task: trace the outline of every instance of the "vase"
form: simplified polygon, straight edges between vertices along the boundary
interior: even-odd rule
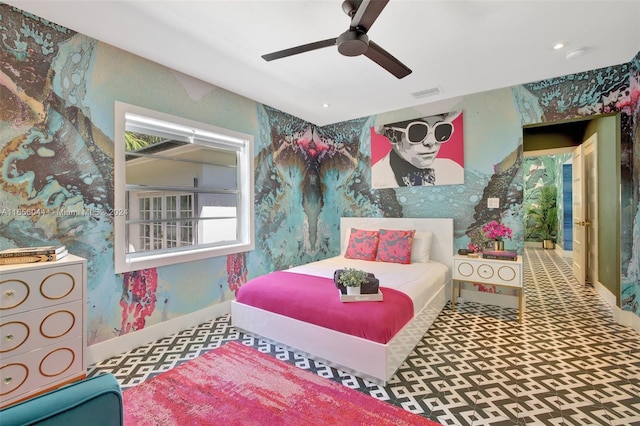
[[[504,241],[493,241],[493,250],[496,251],[504,251]]]
[[[359,286],[354,287],[350,286],[348,286],[346,287],[347,291],[347,295],[360,295],[361,293],[361,287]]]

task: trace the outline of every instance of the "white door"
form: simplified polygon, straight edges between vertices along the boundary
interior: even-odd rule
[[[573,273],[580,284],[584,285],[588,276],[594,284],[598,278],[598,265],[597,210],[597,134],[594,134],[573,151],[573,181],[572,185],[573,197]]]
[[[598,196],[597,185],[598,181],[597,166],[597,133],[583,143],[583,156],[584,154],[583,174],[586,179],[586,191],[585,203],[587,203],[585,224],[586,228],[587,242],[586,248],[587,252],[586,259],[587,259],[586,274],[588,280],[594,285],[598,279],[598,209]]]
[[[586,194],[586,179],[583,178],[583,145],[579,145],[573,152],[572,187],[573,242],[573,273],[580,284],[584,285],[586,278],[586,225],[586,203],[583,202],[583,194]]]

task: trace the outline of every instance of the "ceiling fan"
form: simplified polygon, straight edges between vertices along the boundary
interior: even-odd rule
[[[337,37],[307,44],[263,55],[262,58],[269,61],[331,46],[337,45],[339,53],[346,56],[355,56],[364,55],[400,79],[410,74],[413,71],[377,44],[370,40],[367,33],[386,5],[389,0],[345,0],[342,5],[342,9],[351,19],[350,28]]]

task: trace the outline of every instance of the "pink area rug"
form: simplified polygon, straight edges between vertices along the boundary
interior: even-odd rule
[[[434,422],[281,361],[237,342],[231,342],[157,376],[123,392],[126,425],[363,425],[439,425]]]

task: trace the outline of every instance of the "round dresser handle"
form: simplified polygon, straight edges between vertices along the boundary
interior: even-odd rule
[[[5,377],[3,381],[5,385],[7,385],[11,383],[12,379],[12,377]]]
[[[12,341],[14,337],[12,334],[10,334],[5,336],[4,340],[8,342]]]
[[[13,290],[9,290],[5,292],[5,297],[9,299],[10,298],[14,298],[12,297],[16,294],[15,293]]]

